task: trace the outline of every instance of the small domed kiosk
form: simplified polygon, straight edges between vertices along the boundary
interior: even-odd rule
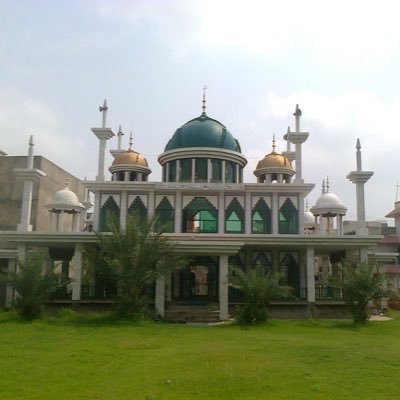
[[[295,173],[292,167],[290,160],[284,156],[280,154],[275,151],[276,146],[275,143],[275,137],[274,135],[272,148],[272,152],[268,154],[261,160],[258,163],[254,174],[257,178],[257,183],[291,183],[291,178]]]
[[[109,168],[109,170],[112,174],[112,180],[115,181],[131,182],[136,181],[148,181],[148,176],[151,172],[146,159],[139,153],[133,150],[132,149],[132,136],[131,134],[128,150],[116,153],[114,160],[112,164]]]
[[[343,217],[346,213],[347,209],[341,202],[339,198],[333,193],[329,192],[329,182],[327,179],[326,186],[324,180],[322,186],[322,193],[315,205],[310,210],[317,222],[319,218],[319,233],[324,235],[343,234]]]
[[[80,230],[80,215],[86,208],[78,199],[77,195],[72,191],[68,187],[69,182],[66,178],[64,189],[60,190],[55,193],[51,202],[45,205],[49,212],[50,217],[49,222],[49,227],[50,231],[64,232],[68,231],[77,232]],[[69,215],[73,218],[68,218]]]

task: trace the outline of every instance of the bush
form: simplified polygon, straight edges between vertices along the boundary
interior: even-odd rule
[[[16,296],[14,306],[18,313],[25,319],[35,319],[41,317],[44,303],[48,298],[51,292],[55,289],[58,284],[58,276],[51,270],[45,271],[43,267],[44,263],[44,259],[42,255],[27,256],[25,261],[18,260],[18,266],[17,271],[11,273],[8,277],[8,281],[14,288],[16,292]]]

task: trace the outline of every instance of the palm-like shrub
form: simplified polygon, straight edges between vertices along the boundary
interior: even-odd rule
[[[117,311],[119,315],[124,317],[143,318],[148,308],[148,299],[145,292],[147,286],[154,283],[158,277],[163,276],[173,269],[181,267],[185,262],[185,258],[176,251],[175,246],[168,238],[159,233],[154,232],[153,228],[155,220],[142,219],[136,216],[129,216],[125,228],[122,228],[114,218],[109,218],[109,227],[110,233],[97,233],[98,243],[98,251],[87,251],[86,256],[99,274],[117,287]]]
[[[48,298],[50,294],[58,286],[58,277],[53,270],[44,268],[44,259],[42,255],[29,255],[24,261],[18,260],[18,269],[14,272],[10,273],[7,280],[12,285],[16,292],[16,297],[14,303],[14,307],[21,316],[26,319],[35,319],[41,317],[44,303]]]
[[[370,315],[369,310],[369,303],[373,300],[379,300],[388,295],[388,291],[384,290],[385,274],[380,274],[375,265],[367,262],[362,262],[354,266],[353,266],[345,262],[342,266],[342,279],[335,279],[334,284],[343,290],[343,297],[346,304],[353,317],[353,321],[356,323],[366,323],[369,319]]]
[[[287,296],[291,290],[289,286],[280,284],[284,277],[284,274],[270,272],[264,273],[263,269],[259,268],[248,269],[245,271],[236,267],[231,269],[230,278],[230,285],[241,292],[243,294],[246,304],[238,309],[237,318],[240,323],[246,325],[252,325],[261,323],[267,320],[268,314],[267,306],[272,299]]]

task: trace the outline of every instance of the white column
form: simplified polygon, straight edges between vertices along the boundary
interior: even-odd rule
[[[271,212],[272,220],[272,234],[278,234],[279,232],[279,219],[278,221],[279,213],[278,193],[273,193],[272,196],[272,208]]]
[[[195,182],[196,181],[195,177],[196,179],[195,174],[195,163],[196,159],[194,157],[192,160],[192,171],[191,182]]]
[[[251,218],[252,220],[252,210],[251,193],[247,192],[246,191],[245,198],[245,234],[251,234],[252,223]]]
[[[220,314],[219,316],[220,320],[227,320],[228,318],[228,260],[228,255],[220,255],[219,258],[219,302]]]
[[[156,291],[155,306],[155,310],[156,314],[162,316],[160,317],[164,317],[165,311],[165,276],[161,276],[157,278],[156,283]]]
[[[212,166],[211,159],[207,159],[207,182],[211,182],[212,178]]]
[[[74,267],[72,289],[72,301],[79,301],[81,298],[82,275],[82,247],[80,243],[75,244],[74,263]]]
[[[99,149],[98,168],[98,175],[96,176],[96,180],[99,181],[104,181],[105,179],[104,171],[105,155],[106,143],[106,139],[101,138],[100,140],[99,138]]]
[[[218,198],[218,232],[219,234],[223,234],[225,231],[225,210],[224,197],[224,193],[222,192],[220,192]]]
[[[153,191],[149,191],[148,196],[148,205],[147,203],[148,211],[148,216],[151,217],[154,215],[155,211],[155,192]]]
[[[175,228],[175,233],[181,233],[182,231],[182,192],[180,191],[176,191],[175,198],[175,222],[174,220]]]
[[[122,191],[121,193],[121,197],[120,216],[120,225],[123,229],[124,228],[126,227],[127,217],[127,213],[128,205],[127,207],[128,196],[126,191]]]
[[[306,261],[307,265],[306,270],[307,294],[307,301],[310,302],[315,302],[315,278],[314,257],[314,248],[310,246],[308,246],[306,250]]]
[[[31,216],[32,199],[33,193],[33,180],[25,180],[24,182],[23,197],[22,202],[21,217],[21,221],[17,228],[18,231],[32,231],[32,225],[30,224]]]
[[[222,183],[225,183],[226,179],[226,162],[224,159],[222,162]]]
[[[93,229],[96,231],[100,230],[99,229],[100,223],[100,219],[101,199],[101,193],[99,192],[94,192],[94,201],[93,220]]]

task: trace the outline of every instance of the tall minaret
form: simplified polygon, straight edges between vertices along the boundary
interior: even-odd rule
[[[365,206],[364,189],[364,185],[370,178],[374,173],[371,171],[362,171],[361,148],[360,141],[361,140],[357,139],[356,148],[356,165],[357,169],[356,171],[352,171],[347,175],[347,179],[356,184],[356,192],[357,214],[357,222],[358,228],[357,233],[361,235],[362,234],[367,234],[365,223]]]
[[[27,168],[15,168],[14,170],[17,177],[23,179],[24,183],[23,196],[21,210],[21,217],[20,222],[17,226],[17,231],[20,232],[32,231],[31,218],[31,213],[33,192],[33,188],[34,182],[39,180],[41,176],[42,177],[46,175],[43,171],[34,168],[34,148],[33,135],[31,135],[29,143],[29,147],[27,161]]]
[[[295,167],[296,173],[294,183],[303,183],[304,181],[302,177],[302,153],[301,144],[305,142],[309,136],[309,132],[300,132],[300,118],[302,113],[297,103],[294,114],[295,118],[295,132],[290,132],[290,128],[285,136],[286,140],[295,145]]]
[[[102,114],[102,128],[92,128],[92,131],[96,136],[99,140],[99,150],[98,169],[98,173],[96,177],[96,181],[104,181],[105,179],[104,171],[105,155],[106,143],[109,139],[115,135],[111,128],[106,128],[107,120],[107,115],[108,107],[105,99],[103,105],[99,107],[99,110]]]

